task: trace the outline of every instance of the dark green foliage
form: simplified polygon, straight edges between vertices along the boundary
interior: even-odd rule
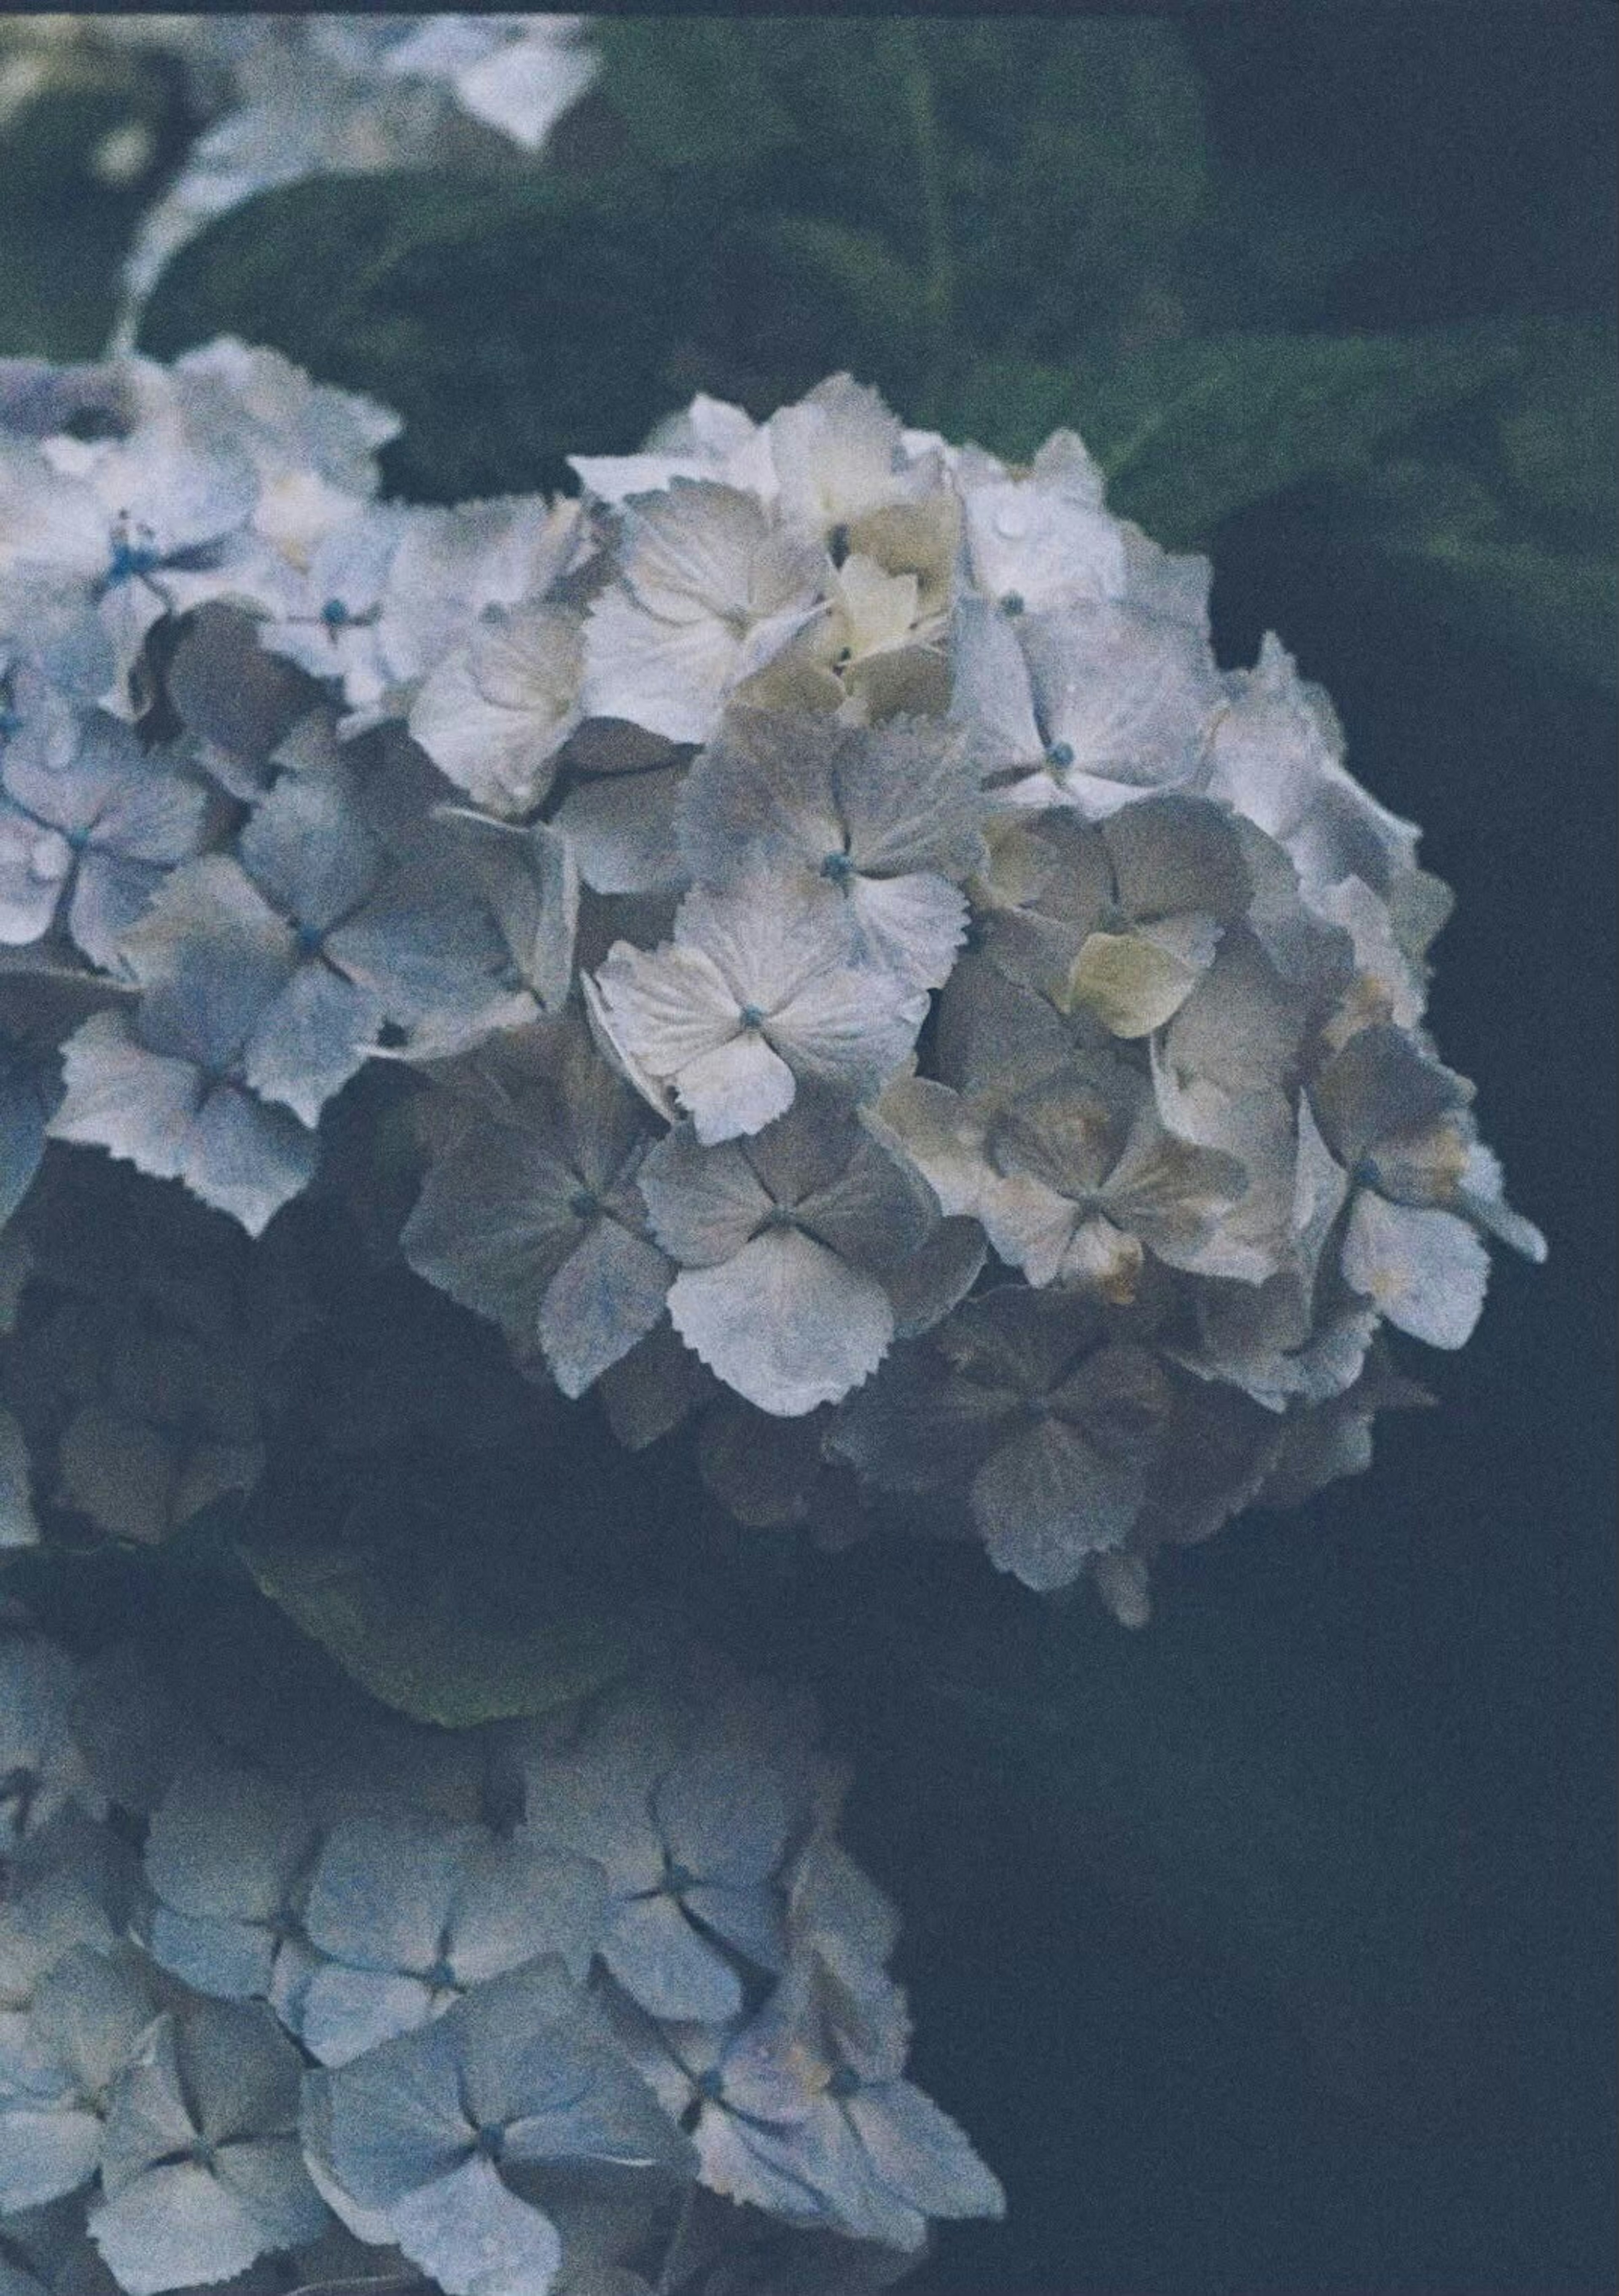
[[[151,199],[180,132],[177,78],[151,60],[102,52],[57,62],[37,95],[0,108],[0,356],[45,356],[62,359],[94,357],[102,348],[117,307],[117,268],[137,217]],[[91,169],[92,156],[108,135],[134,126],[152,137],[151,162],[134,183],[120,184],[100,180]]]
[[[1382,336],[1221,334],[1170,344],[1102,367],[1092,363],[1072,373],[995,362],[967,379],[955,427],[1008,455],[1026,456],[1059,422],[1076,427],[1109,480],[1109,501],[1169,546],[1206,545],[1222,519],[1306,480],[1359,465],[1386,438],[1519,374],[1535,338],[1533,324],[1507,322]]]
[[[606,1605],[562,1595],[544,1623],[532,1628],[478,1617],[463,1589],[440,1578],[430,1587],[415,1586],[385,1558],[354,1552],[259,1547],[247,1552],[248,1567],[260,1589],[376,1698],[415,1719],[454,1728],[546,1712],[597,1689],[625,1671],[628,1662],[628,1638]]]
[[[415,499],[451,500],[560,483],[563,454],[616,451],[633,443],[669,404],[668,347],[689,324],[706,250],[703,228],[634,177],[588,187],[544,176],[487,184],[426,173],[302,184],[274,192],[224,219],[182,252],[161,283],[143,329],[143,347],[163,357],[223,332],[272,344],[323,378],[379,396],[405,417],[406,433],[387,458],[392,484]]]
[[[1463,631],[1485,632],[1521,659],[1551,663],[1575,678],[1611,686],[1619,672],[1615,644],[1619,594],[1612,540],[1619,496],[1619,448],[1612,382],[1618,348],[1612,324],[1549,320],[1531,324],[1524,337],[1525,358],[1513,387],[1492,399],[1483,422],[1424,440],[1427,452],[1354,470],[1315,507],[1324,546],[1352,578],[1387,589]]]

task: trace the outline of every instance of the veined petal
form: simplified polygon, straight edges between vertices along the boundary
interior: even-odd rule
[[[792,1228],[773,1228],[756,1237],[723,1267],[683,1271],[671,1290],[668,1307],[675,1327],[700,1358],[736,1391],[773,1416],[798,1416],[848,1394],[876,1368],[894,1336],[893,1311],[886,1294],[875,1279],[859,1274],[814,1239]]]

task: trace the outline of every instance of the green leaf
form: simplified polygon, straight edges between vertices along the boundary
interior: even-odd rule
[[[22,1431],[12,1413],[0,1406],[0,1551],[37,1546],[41,1534],[33,1505],[29,1453]]]
[[[878,234],[814,217],[789,216],[761,224],[758,235],[777,254],[785,270],[795,274],[802,291],[817,295],[876,344],[886,335],[919,329],[925,322],[927,289],[913,268],[899,259]]]
[[[744,167],[765,152],[796,141],[795,120],[772,85],[771,27],[719,19],[670,20],[643,18],[598,21],[593,42],[601,60],[597,92],[616,111],[635,152],[656,165],[720,168]]]
[[[120,266],[142,209],[149,204],[175,124],[178,83],[147,58],[85,45],[51,53],[5,41],[0,18],[0,62],[12,79],[0,99],[0,352],[65,360],[100,355],[119,306]],[[113,183],[95,169],[108,137],[129,131],[150,139],[151,161],[135,183]]]
[[[1565,545],[1537,529],[1535,522],[1473,473],[1455,463],[1402,462],[1335,489],[1321,505],[1326,544],[1343,569],[1465,632],[1493,638],[1525,660],[1547,663],[1584,682],[1610,686],[1616,682],[1615,633],[1619,627],[1619,570],[1611,554]]]
[[[1221,519],[1299,484],[1357,466],[1382,439],[1505,381],[1521,370],[1533,323],[1485,322],[1387,335],[1228,334],[1165,344],[1100,372],[1074,372],[997,361],[969,375],[953,414],[955,427],[1000,452],[1025,457],[1060,422],[1077,429],[1108,478],[1110,504],[1170,546],[1206,544]]]
[[[648,179],[606,174],[567,183],[549,175],[483,180],[431,172],[317,180],[273,191],[225,217],[182,251],[159,284],[142,326],[142,348],[162,358],[224,332],[274,346],[323,380],[371,393],[402,414],[407,432],[387,454],[390,482],[421,497],[443,500],[563,483],[566,454],[629,452],[680,395],[666,377],[666,362],[704,301],[719,232],[695,196],[677,210]]]
[[[1619,514],[1619,400],[1613,389],[1619,342],[1612,322],[1542,322],[1523,383],[1501,414],[1499,429],[1504,464],[1515,487],[1530,509],[1574,522],[1599,547],[1610,543]]]
[[[561,1595],[539,1625],[509,1627],[479,1615],[453,1576],[424,1584],[419,1574],[377,1562],[362,1551],[282,1546],[243,1549],[243,1559],[260,1590],[372,1695],[415,1719],[455,1728],[544,1713],[587,1694],[625,1673],[632,1660],[632,1635],[601,1609],[576,1595]]]

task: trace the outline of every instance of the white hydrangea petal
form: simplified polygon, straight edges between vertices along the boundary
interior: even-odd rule
[[[723,975],[740,1006],[752,1004],[766,1015],[778,1016],[828,973],[852,960],[851,931],[842,902],[830,886],[807,887],[798,879],[758,873],[724,893],[698,888],[683,901],[675,926],[678,944],[702,951]]]
[[[65,835],[0,800],[0,943],[21,947],[36,941],[50,930],[64,890],[73,873],[74,853]]]
[[[205,1096],[185,1140],[180,1176],[201,1201],[234,1217],[251,1236],[258,1235],[276,1212],[310,1183],[319,1160],[318,1136],[285,1111],[267,1106],[229,1085],[215,1088]]]
[[[778,411],[766,425],[784,514],[818,533],[852,521],[895,499],[903,490],[896,473],[902,452],[902,426],[876,391],[842,373],[819,385],[797,404]]]
[[[765,1025],[769,1037],[795,1069],[830,1081],[860,1098],[876,1090],[901,1067],[912,1050],[928,1010],[928,993],[899,975],[867,966],[838,966],[821,972],[799,988],[789,1004],[771,1014]]]
[[[110,1012],[91,1015],[68,1041],[63,1053],[64,1096],[47,1128],[50,1137],[102,1147],[156,1178],[177,1178],[184,1166],[188,1136],[203,1096],[200,1080],[192,1063],[151,1053],[135,1038],[127,1014]]]
[[[676,942],[650,954],[623,941],[615,945],[595,972],[609,1029],[631,1056],[658,1077],[674,1078],[688,1063],[732,1042],[740,1028],[740,1005],[745,1001],[704,949]]]
[[[756,1030],[742,1030],[725,1043],[685,1062],[675,1076],[675,1090],[681,1107],[691,1116],[697,1138],[707,1146],[757,1133],[790,1107],[797,1088],[794,1072]]]
[[[297,1992],[292,2028],[320,2064],[333,2068],[345,2066],[376,2046],[415,2030],[429,2018],[435,2003],[432,1989],[419,1978],[383,1970],[353,1967],[340,1962],[322,1962],[309,1972]]]
[[[1043,451],[1046,468],[1033,468],[1027,477],[993,480],[968,488],[965,496],[966,543],[973,578],[980,590],[999,603],[1013,597],[1032,611],[1077,598],[1119,598],[1126,586],[1127,562],[1120,523],[1102,509],[1100,482],[1074,434],[1057,433]],[[1073,441],[1067,459],[1052,452],[1058,439]]]
[[[1456,1215],[1439,1210],[1393,1204],[1364,1188],[1355,1197],[1343,1245],[1342,1263],[1345,1278],[1354,1290],[1373,1301],[1394,1327],[1432,1346],[1452,1349],[1461,1347],[1470,1336],[1482,1310],[1489,1271],[1488,1251],[1471,1227]]]
[[[462,647],[445,657],[427,676],[411,709],[409,730],[448,778],[483,805],[503,814],[526,814],[544,801],[554,775],[556,754],[577,721],[579,690],[584,672],[584,646],[579,618],[558,608],[541,605],[519,608],[485,619]]]
[[[246,2268],[270,2245],[256,2216],[247,2205],[195,2162],[185,2161],[155,2168],[120,2193],[91,2209],[88,2230],[105,2264],[128,2296],[158,2296],[172,2287],[229,2280]]]
[[[863,950],[871,964],[921,988],[937,988],[947,979],[969,930],[969,914],[966,896],[943,878],[928,873],[889,878],[857,877],[848,888],[847,897]]]
[[[1018,767],[1029,773],[1043,772],[1045,745],[1035,719],[1034,691],[1029,668],[1014,624],[991,601],[968,594],[957,604],[952,629],[952,718],[964,728],[971,755],[982,774]]]
[[[882,2183],[927,2216],[944,2218],[999,2217],[1005,2213],[1005,2195],[997,2177],[981,2162],[961,2128],[909,2081],[895,2081],[854,2095],[846,2110]]]
[[[727,1385],[771,1415],[792,1417],[839,1399],[874,1371],[894,1337],[893,1310],[877,1281],[858,1273],[811,1237],[790,1228],[773,1228],[756,1236],[723,1266],[682,1271],[669,1294],[671,1320],[689,1346]]]
[[[302,965],[254,1030],[244,1049],[243,1077],[250,1087],[265,1098],[285,1106],[307,1127],[317,1123],[325,1103],[359,1071],[383,1021],[380,1003],[372,994],[318,963]]]

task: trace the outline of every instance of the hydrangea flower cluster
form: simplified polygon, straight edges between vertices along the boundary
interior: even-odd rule
[[[112,348],[132,347],[145,301],[173,257],[211,222],[267,189],[321,175],[357,175],[394,168],[518,164],[539,156],[558,120],[588,91],[598,68],[581,19],[560,15],[378,14],[131,14],[107,18],[45,17],[16,27],[29,45],[12,70],[47,68],[52,45],[112,42],[157,50],[184,66],[190,111],[203,124],[176,176],[143,217],[123,271],[124,299]],[[149,140],[139,128],[110,137],[98,159],[102,170],[120,177],[150,162]]]
[[[909,2035],[904,1997],[887,1972],[895,1917],[835,1838],[842,1778],[814,1750],[815,1719],[801,1704],[693,1651],[540,1723],[437,1734],[391,1718],[244,1756],[207,1734],[122,1650],[79,1663],[12,1614],[0,1622],[0,2276],[8,2296],[89,2286],[147,2296],[199,2285],[273,2290],[296,2280],[433,2282],[449,2296],[858,2296],[892,2284],[923,2250],[930,2218],[1000,2212],[1001,2190],[955,2125],[904,2077]]]
[[[1271,638],[1253,669],[1222,672],[1210,652],[1206,562],[1168,555],[1110,512],[1080,439],[1059,431],[1026,469],[903,427],[870,390],[839,376],[763,422],[701,396],[634,455],[577,460],[582,496],[421,508],[378,500],[375,455],[392,418],[233,340],[175,363],[0,369],[0,938],[55,1016],[6,1051],[6,1201],[20,1199],[46,1132],[176,1179],[256,1234],[317,1174],[327,1106],[366,1064],[410,1074],[424,1179],[401,1241],[409,1265],[507,1333],[519,1364],[575,1397],[594,1389],[623,1439],[642,1445],[689,1420],[711,1482],[743,1521],[856,1533],[871,1495],[981,1539],[998,1565],[1043,1591],[1089,1578],[1123,1619],[1144,1616],[1149,1556],[1366,1464],[1374,1411],[1411,1392],[1386,1359],[1382,1329],[1459,1348],[1483,1304],[1486,1234],[1541,1257],[1422,1022],[1429,948],[1450,895],[1416,860],[1417,835],[1350,777],[1332,709]]]

